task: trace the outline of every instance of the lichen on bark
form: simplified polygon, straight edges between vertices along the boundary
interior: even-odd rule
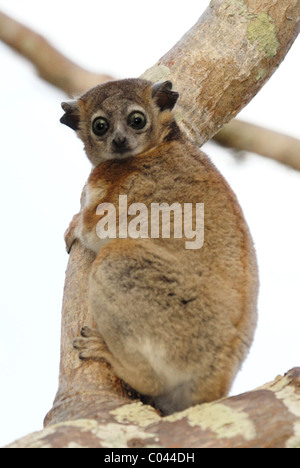
[[[271,58],[275,56],[280,45],[279,41],[276,34],[276,28],[273,20],[266,12],[262,12],[257,15],[251,20],[247,29],[247,36],[251,44],[257,43],[260,51],[265,51],[266,56]]]

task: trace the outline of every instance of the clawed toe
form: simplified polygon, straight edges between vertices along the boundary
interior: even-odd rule
[[[81,349],[85,347],[85,340],[81,338],[75,338],[73,342],[73,347],[76,349]]]
[[[101,361],[109,356],[109,352],[105,343],[101,335],[97,329],[90,328],[86,326],[81,329],[81,337],[74,338],[73,345],[74,348],[79,351],[79,358],[83,360],[92,359]]]
[[[84,352],[80,352],[79,355],[79,359],[84,360],[92,359],[92,357],[87,353],[83,351]]]
[[[95,356],[95,343],[91,343],[91,340],[87,338],[82,338],[78,337],[80,338],[75,338],[73,342],[73,346],[77,351],[81,351],[79,353],[79,358],[83,360],[92,359],[98,359],[98,356]]]
[[[91,328],[87,327],[89,326],[85,326],[81,329],[81,333],[80,331],[82,337],[87,338],[92,337],[96,337],[100,338],[101,336],[97,329]]]

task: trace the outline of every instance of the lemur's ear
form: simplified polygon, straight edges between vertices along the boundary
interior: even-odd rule
[[[167,110],[172,110],[176,103],[180,94],[172,90],[172,86],[173,86],[171,81],[166,81],[162,83],[157,83],[152,86],[152,96],[156,103],[162,111]]]
[[[68,126],[72,129],[76,131],[79,129],[80,114],[78,108],[77,101],[70,101],[68,102],[62,102],[61,105],[62,108],[65,112],[63,116],[61,117],[60,122]]]

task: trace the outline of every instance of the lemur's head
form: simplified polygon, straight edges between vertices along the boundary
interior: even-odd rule
[[[92,164],[96,166],[103,161],[115,159],[122,159],[135,156],[160,144],[168,135],[174,125],[174,118],[172,110],[176,103],[179,96],[177,92],[172,91],[172,83],[168,81],[155,84],[142,79],[127,79],[109,82],[90,89],[77,100],[69,102],[63,102],[62,107],[65,112],[60,122],[74,129],[84,144],[87,155]]]

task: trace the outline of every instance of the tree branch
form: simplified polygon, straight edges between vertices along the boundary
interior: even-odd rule
[[[223,127],[221,131],[215,135],[214,140],[220,145],[242,151],[253,152],[274,160],[299,171],[300,171],[300,140],[286,135],[238,120],[234,118],[228,125]]]
[[[29,60],[36,68],[40,77],[55,86],[67,93],[68,95],[81,94],[88,89],[102,82],[108,81],[112,79],[110,76],[93,73],[82,68],[67,58],[53,47],[45,38],[13,19],[1,12],[0,13],[0,39],[14,50]]]
[[[43,431],[34,433],[11,444],[8,448],[145,448],[208,448],[300,448],[300,368],[294,368],[283,377],[279,376],[273,381],[256,390],[214,402],[197,406],[171,416],[163,418],[157,415],[154,409],[139,402],[125,403],[120,404],[112,398],[108,403],[95,398],[93,406],[86,413],[77,415],[54,426],[50,426]]]
[[[211,138],[243,109],[264,85],[279,66],[299,33],[300,27],[300,0],[251,0],[239,1],[213,0],[193,28],[185,34],[179,42],[151,68],[144,73],[143,77],[153,81],[171,78],[180,95],[177,119],[188,134],[200,146]]]

